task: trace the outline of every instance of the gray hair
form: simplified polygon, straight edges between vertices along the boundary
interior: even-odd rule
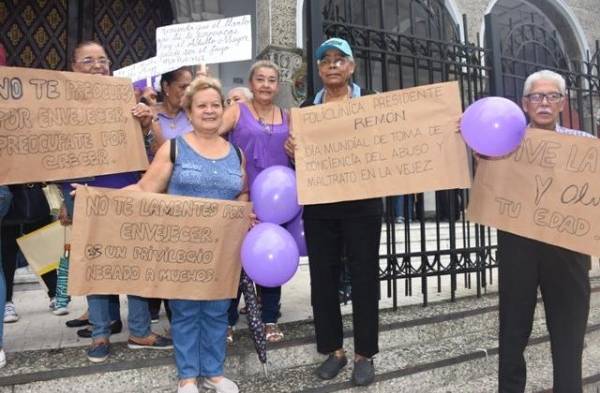
[[[244,86],[238,86],[229,90],[228,95],[229,95],[233,92],[238,91],[242,94],[248,99],[246,100],[251,100],[253,99],[253,95],[250,89]]]
[[[528,95],[531,91],[533,84],[538,81],[543,80],[554,82],[558,86],[560,94],[566,95],[566,83],[564,78],[559,74],[555,72],[548,70],[540,70],[529,75],[524,83],[523,96]]]
[[[280,69],[276,64],[269,60],[259,60],[252,65],[249,71],[249,74],[248,81],[251,81],[256,71],[261,68],[267,68],[271,69],[275,71],[277,75],[277,79],[279,80],[280,76]]]

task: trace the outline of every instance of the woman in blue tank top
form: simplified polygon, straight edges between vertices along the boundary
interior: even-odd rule
[[[224,100],[218,80],[211,78],[196,78],[185,91],[183,106],[193,127],[193,132],[178,136],[172,141],[161,146],[148,170],[140,181],[129,189],[153,192],[166,192],[175,195],[231,200],[248,201],[248,196],[243,161],[243,157],[236,152],[236,148],[220,136],[218,131],[222,121]],[[172,311],[172,333],[175,350],[175,358],[179,376],[178,393],[198,393],[197,378],[204,377],[203,387],[224,393],[238,392],[238,385],[223,376],[223,366],[226,352],[227,312],[231,300],[176,300],[168,300]],[[175,143],[175,158],[171,153],[171,143]]]

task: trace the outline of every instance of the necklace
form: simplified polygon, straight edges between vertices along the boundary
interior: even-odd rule
[[[266,123],[265,119],[262,117],[255,106],[254,100],[251,100],[251,103],[252,107],[258,118],[258,122],[266,133],[270,135],[272,134],[272,128],[274,123],[275,109],[274,105],[272,106],[271,111],[271,123]]]

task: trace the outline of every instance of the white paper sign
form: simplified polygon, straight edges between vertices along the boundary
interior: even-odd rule
[[[158,62],[156,57],[152,57],[143,61],[127,66],[113,72],[113,76],[121,77],[130,78],[133,82],[146,79],[169,71],[160,71],[158,68]]]
[[[157,28],[156,34],[158,69],[175,69],[185,65],[212,64],[248,60],[252,58],[252,43],[251,20],[250,14],[237,17],[220,19],[208,21],[169,25]]]

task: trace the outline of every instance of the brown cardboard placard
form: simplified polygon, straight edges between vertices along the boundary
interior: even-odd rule
[[[470,188],[470,178],[466,148],[458,129],[459,120],[462,113],[458,82],[446,82],[361,97],[350,100],[296,109],[291,112],[293,131],[297,146],[295,153],[299,202],[304,205],[343,201],[456,188]]]
[[[467,216],[472,221],[523,236],[591,255],[600,255],[600,185],[596,179],[600,170],[600,143],[599,139],[565,135],[546,130],[528,129],[525,138],[517,150],[505,158],[489,160],[481,159],[477,166],[474,184],[471,190]]]
[[[69,277],[69,294],[74,295],[97,294],[130,294],[153,298],[205,300],[234,298],[237,294],[240,272],[240,247],[250,224],[251,203],[186,197],[151,193],[88,187],[78,187],[75,205]]]
[[[139,122],[129,113],[135,102],[131,81],[127,79],[78,73],[3,66],[0,75],[0,184],[14,184],[80,178],[113,173],[146,170],[148,163]]]

